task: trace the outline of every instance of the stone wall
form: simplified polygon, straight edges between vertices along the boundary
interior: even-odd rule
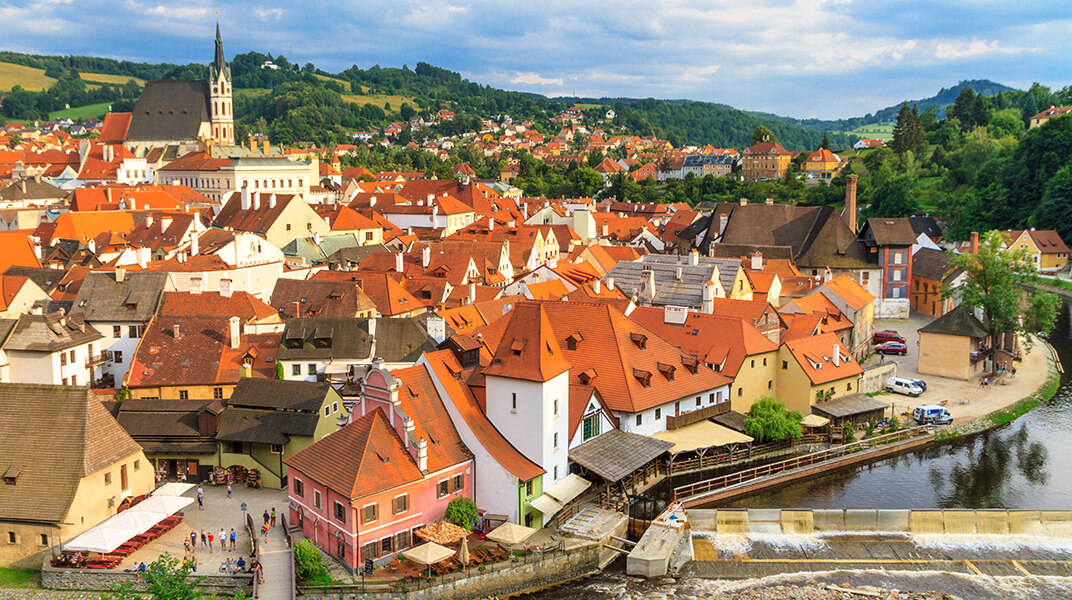
[[[124,582],[130,582],[136,590],[143,590],[145,585],[144,581],[137,581],[136,573],[101,569],[77,569],[53,567],[47,563],[41,569],[41,583],[44,588],[59,590],[98,590],[107,591]],[[252,575],[231,576],[214,573],[203,574],[197,573],[192,576],[198,577],[205,576],[198,587],[207,592],[231,596],[241,591],[249,594],[252,589]]]
[[[559,554],[540,561],[527,564],[521,563],[499,570],[452,581],[424,589],[405,592],[362,592],[361,586],[343,587],[333,586],[328,592],[310,588],[300,588],[302,600],[349,600],[358,596],[363,600],[465,600],[494,597],[502,597],[540,590],[597,572],[599,568],[600,544],[593,543],[565,554]]]
[[[867,394],[883,391],[888,378],[897,376],[897,372],[898,365],[894,362],[884,362],[865,369],[860,382],[859,388],[860,393]]]
[[[907,298],[887,298],[883,299],[876,299],[875,304],[875,310],[874,319],[908,319],[910,315],[910,300]]]

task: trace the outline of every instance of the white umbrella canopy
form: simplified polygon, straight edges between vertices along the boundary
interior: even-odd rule
[[[137,530],[138,534],[146,532],[168,515],[157,512],[142,511],[135,509],[129,509],[112,517],[106,524],[107,528],[118,529],[124,529],[129,528]]]
[[[403,552],[403,556],[420,564],[429,565],[440,562],[449,558],[454,555],[455,551],[432,542],[430,542]]]
[[[173,496],[160,496],[154,495],[144,500],[128,510],[137,510],[145,512],[162,513],[162,518],[170,515],[180,510],[193,503],[194,499],[185,497]]]
[[[522,543],[534,534],[536,530],[532,528],[523,526],[509,522],[507,522],[488,533],[486,537],[495,541],[508,545],[513,545]]]
[[[180,496],[194,487],[194,484],[186,483],[170,482],[156,489],[153,493],[154,496]]]
[[[132,537],[141,533],[132,528],[114,528],[104,525],[100,525],[83,533],[63,546],[65,550],[107,553],[112,552]]]

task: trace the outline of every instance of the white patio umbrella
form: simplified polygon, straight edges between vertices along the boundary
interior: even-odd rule
[[[64,550],[98,552],[103,554],[112,552],[128,540],[141,532],[133,528],[115,528],[104,525],[99,525],[79,535],[64,546]]]
[[[454,555],[454,551],[433,542],[430,542],[402,552],[405,557],[417,563],[429,566],[429,576],[431,573],[430,565],[447,559]]]
[[[109,519],[105,525],[109,528],[114,529],[124,529],[129,528],[134,529],[140,534],[146,532],[168,515],[157,512],[143,511],[135,509],[129,509]]]
[[[186,483],[170,482],[156,489],[153,493],[154,496],[180,496],[194,487],[194,484]]]
[[[507,522],[488,533],[486,537],[495,541],[511,546],[522,543],[534,534],[536,530],[532,528],[508,522]]]
[[[183,509],[194,502],[193,498],[182,497],[178,496],[162,496],[154,495],[142,501],[129,510],[137,510],[148,512],[163,513],[163,518]]]

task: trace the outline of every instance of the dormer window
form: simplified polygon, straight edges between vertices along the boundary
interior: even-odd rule
[[[21,467],[11,466],[5,472],[3,476],[6,485],[16,485],[18,477],[21,472]]]
[[[577,350],[581,341],[583,341],[583,335],[579,332],[577,332],[566,338],[567,345],[567,349],[573,351]]]
[[[588,385],[596,378],[597,374],[594,369],[589,369],[584,371],[578,375],[579,382],[583,385]]]
[[[521,353],[525,346],[526,340],[517,338],[511,343],[511,352],[513,356],[521,356]]]
[[[639,349],[645,349],[646,347],[647,336],[643,334],[634,332],[635,333],[630,333],[629,337],[632,342],[636,344]]]
[[[645,370],[633,368],[633,376],[646,388],[650,387],[651,383],[651,372]]]
[[[682,356],[682,363],[685,367],[691,374],[695,374],[698,368],[699,362],[697,358],[688,356]]]
[[[664,376],[668,381],[674,381],[674,374],[676,367],[672,365],[659,362],[661,363],[657,363],[657,368]]]

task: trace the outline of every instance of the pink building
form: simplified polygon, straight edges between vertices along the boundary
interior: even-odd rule
[[[392,372],[373,368],[362,383],[351,410],[351,422],[286,460],[289,470],[290,522],[300,527],[304,534],[353,572],[365,559],[382,559],[423,542],[413,535],[414,530],[442,519],[448,502],[456,496],[473,497],[472,478],[473,459],[468,455],[424,366],[417,366]]]

